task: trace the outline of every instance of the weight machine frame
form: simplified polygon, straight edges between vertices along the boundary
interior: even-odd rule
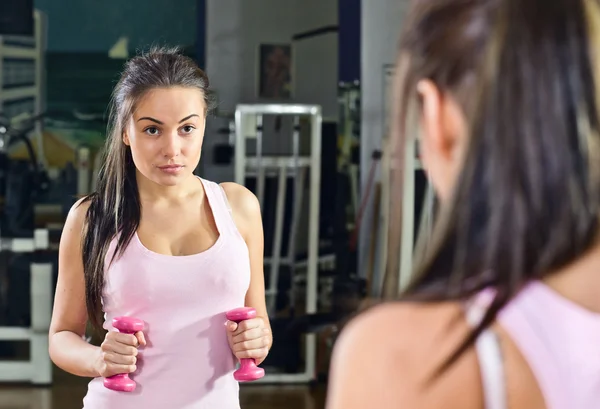
[[[4,113],[4,103],[28,99],[34,99],[34,105],[32,115],[42,113],[46,111],[45,94],[45,62],[47,21],[45,14],[38,10],[34,10],[34,36],[0,36],[0,73],[3,72],[5,61],[10,59],[23,60],[31,60],[35,66],[35,79],[34,84],[3,84],[3,75],[0,75],[0,113]],[[37,154],[39,162],[47,169],[47,161],[43,151],[43,121],[36,121],[34,130],[37,140],[38,150]],[[0,145],[0,149],[5,148]]]
[[[234,158],[236,183],[245,185],[246,174],[250,171],[257,171],[257,195],[260,203],[263,204],[265,177],[266,168],[275,168],[278,172],[278,184],[275,235],[271,260],[265,260],[265,264],[271,264],[271,279],[266,293],[268,304],[272,306],[277,292],[277,280],[280,256],[285,195],[285,186],[288,168],[298,172],[297,186],[304,182],[303,169],[309,169],[310,187],[308,233],[308,252],[306,284],[306,314],[313,314],[317,312],[318,270],[319,264],[319,225],[321,168],[322,108],[317,105],[291,104],[241,104],[236,107],[235,116],[235,151]],[[293,156],[263,156],[262,147],[262,115],[279,115],[294,116]],[[267,374],[258,383],[303,383],[315,380],[316,356],[316,334],[306,334],[305,347],[305,370],[299,373],[287,374]],[[311,117],[311,156],[299,156],[299,116]],[[256,158],[248,158],[246,152],[247,129],[245,120],[248,116],[254,119],[252,132],[257,141]],[[292,237],[296,227],[292,221]],[[293,240],[288,246],[294,246]],[[296,189],[297,193],[303,189]],[[290,260],[294,264],[296,260]]]
[[[48,385],[52,383],[52,363],[48,353],[49,331],[51,316],[53,295],[52,290],[53,284],[52,263],[31,263],[30,267],[31,321],[31,327],[0,327],[0,341],[28,341],[30,345],[30,357],[28,361],[0,361],[0,382],[10,381],[15,382],[29,382],[40,385]],[[33,238],[0,238],[0,251],[8,251],[16,253],[29,253],[49,248],[49,233],[47,229],[35,229]]]
[[[0,361],[0,382],[29,382],[39,385],[47,385],[52,383],[52,365],[48,351],[48,334],[51,316],[53,295],[52,291],[53,285],[52,263],[35,263],[30,264],[31,322],[30,327],[0,327],[0,341],[29,341],[30,357],[28,361]],[[46,16],[38,10],[34,10],[34,36],[0,36],[0,73],[4,64],[11,59],[33,61],[35,73],[34,84],[3,84],[4,77],[0,74],[0,113],[4,113],[4,103],[26,99],[33,99],[33,106],[31,116],[45,111],[45,84]],[[30,238],[0,238],[0,250],[16,253],[33,253],[40,250],[50,249],[48,229],[35,229]],[[43,151],[42,120],[35,123],[34,131],[38,140],[38,161],[46,166],[46,160]],[[0,150],[7,148],[2,144]],[[26,113],[17,113],[17,117]]]

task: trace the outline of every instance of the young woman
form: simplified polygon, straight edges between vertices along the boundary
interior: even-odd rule
[[[432,235],[420,250],[414,280],[400,302],[378,305],[358,317],[346,328],[334,350],[327,409],[379,408],[447,409],[592,409],[600,407],[600,248],[599,239],[600,178],[600,5],[594,0],[415,0],[408,18],[398,60],[397,129],[393,169],[402,169],[402,147],[416,124],[420,129],[423,163],[440,202]],[[390,237],[398,238],[399,224],[394,223]],[[403,175],[393,174],[395,192]],[[398,260],[390,261],[390,269],[395,270]]]
[[[75,375],[92,378],[84,402],[84,409],[135,408],[152,409],[239,408],[238,385],[233,376],[236,358],[254,358],[259,365],[265,358],[272,342],[264,295],[262,222],[259,204],[254,195],[242,186],[230,183],[220,185],[196,177],[193,173],[200,160],[207,113],[213,105],[208,79],[192,60],[171,49],[154,49],[129,61],[114,92],[105,163],[98,180],[97,192],[79,201],[69,213],[61,239],[58,282],[50,333],[50,356],[57,366]],[[133,392],[116,392],[104,387],[103,378],[122,373],[130,374],[138,385]],[[132,335],[115,332],[111,320],[119,315],[144,320],[144,330]],[[225,312],[243,306],[255,307],[258,317],[238,324],[226,321]],[[87,320],[107,333],[101,346],[93,346],[84,340]]]

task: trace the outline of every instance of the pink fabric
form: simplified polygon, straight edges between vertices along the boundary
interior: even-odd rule
[[[250,281],[250,271],[248,250],[231,217],[226,200],[219,185],[202,180],[220,235],[215,245],[202,253],[180,257],[157,254],[144,247],[136,234],[122,257],[117,259],[106,271],[106,281],[103,299],[106,330],[112,330],[112,317],[125,315],[140,318],[146,322],[145,334],[148,345],[140,349],[137,371],[130,377],[139,384],[133,393],[117,392],[104,388],[102,378],[92,379],[84,400],[84,409],[239,409],[239,384],[233,377],[236,363],[228,344],[225,331],[226,311],[243,306]],[[107,256],[108,263],[114,247],[114,241]]]
[[[542,283],[536,282],[531,284],[499,314],[499,322],[508,332],[527,361],[537,380],[546,401],[547,409],[600,409],[600,314],[593,313],[564,298]]]

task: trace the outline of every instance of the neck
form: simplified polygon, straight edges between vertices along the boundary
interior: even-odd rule
[[[548,277],[543,280],[547,285],[566,298],[574,302],[591,311],[600,313],[600,297],[598,297],[600,290],[600,245],[597,244],[578,260]]]
[[[192,195],[198,192],[200,184],[195,175],[192,175],[186,178],[176,185],[170,186],[166,186],[158,184],[148,179],[137,171],[136,173],[136,177],[140,198],[142,202],[180,202],[187,199]]]

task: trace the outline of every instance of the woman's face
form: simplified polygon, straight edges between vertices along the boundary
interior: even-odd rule
[[[160,88],[149,91],[139,102],[123,133],[123,142],[131,148],[132,157],[139,174],[151,181],[164,186],[175,186],[192,175],[199,162],[205,129],[206,107],[202,91],[194,88],[172,87],[174,88]]]

